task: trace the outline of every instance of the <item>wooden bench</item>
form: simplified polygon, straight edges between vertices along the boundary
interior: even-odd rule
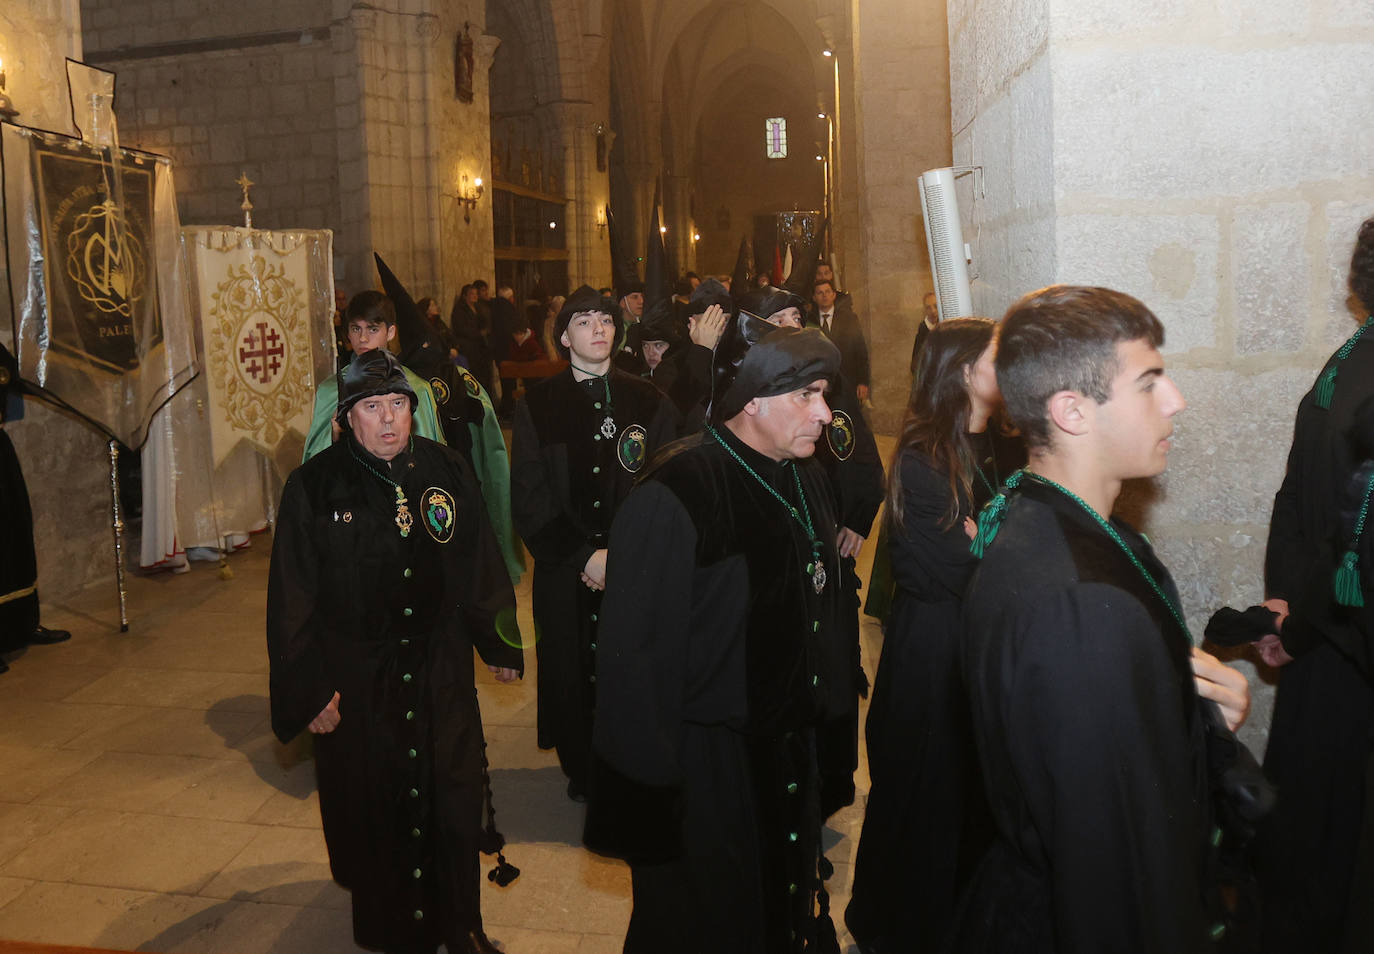
[[[514,398],[518,400],[525,392],[524,379],[537,380],[553,376],[564,370],[569,365],[566,360],[560,358],[555,360],[543,359],[528,361],[503,361],[498,363],[498,375],[503,380],[515,380]]]

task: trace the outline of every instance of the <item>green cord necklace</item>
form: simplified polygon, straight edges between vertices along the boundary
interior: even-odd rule
[[[1364,334],[1374,322],[1374,314],[1370,314],[1362,325],[1337,352],[1331,363],[1318,378],[1315,388],[1315,403],[1317,407],[1328,410],[1334,394],[1337,375],[1341,364],[1345,360]]]
[[[1164,604],[1191,644],[1192,636],[1180,610],[1113,526],[1079,496],[1052,480],[1023,468],[1010,475],[1005,485],[1006,489],[1015,489],[1024,478],[1029,478],[1057,490],[1079,505],[1118,546],[1127,556],[1132,564]],[[980,515],[978,532],[970,548],[974,555],[981,557],[987,546],[995,537],[1006,510],[1007,501],[1005,493],[998,493]]]
[[[616,432],[616,427],[612,412],[613,408],[609,383],[610,368],[603,374],[599,375],[581,368],[569,361],[570,365],[573,369],[586,375],[590,378],[600,379],[605,389],[604,402],[606,414],[599,428],[601,435],[608,440],[614,439]]]
[[[1374,474],[1370,475],[1366,485],[1352,539],[1350,545],[1334,575],[1334,589],[1337,602],[1341,605],[1354,608],[1359,608],[1364,606],[1358,563],[1359,548],[1367,520],[1371,499],[1374,494]]]
[[[359,457],[355,449],[350,445],[350,451],[358,463],[377,477],[394,488],[396,496],[396,511],[395,522],[402,538],[407,538],[413,525],[413,517],[407,508],[408,501],[399,483],[386,476]],[[408,444],[408,450],[413,450],[413,438]]]
[[[812,561],[805,569],[817,594],[822,593],[827,581],[826,569],[821,559],[821,542],[815,533],[804,490],[794,461],[787,461],[795,482],[802,508],[800,512],[766,481],[728,444],[714,427],[708,424],[704,429],[737,463],[783,505],[805,532],[811,543]]]

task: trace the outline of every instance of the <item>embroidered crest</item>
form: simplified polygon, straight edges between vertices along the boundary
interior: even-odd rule
[[[351,523],[353,516],[351,511],[344,511],[342,516],[343,522],[347,523]]]
[[[623,469],[632,474],[639,472],[647,461],[647,432],[639,425],[633,424],[626,427],[621,433],[617,448],[617,457]]]
[[[474,398],[478,398],[480,391],[480,387],[476,379],[467,369],[460,367],[456,367],[455,369],[462,379],[468,396]]]
[[[450,392],[448,387],[442,379],[438,377],[434,377],[429,380],[429,384],[433,393],[436,403],[440,405],[447,404],[450,396]]]
[[[853,421],[845,412],[838,410],[832,410],[833,418],[826,430],[827,441],[834,456],[841,461],[846,461],[852,454],[856,444]]]
[[[446,491],[437,487],[431,487],[424,492],[424,522],[426,529],[434,540],[442,544],[452,539],[455,530],[456,508],[454,498]]]

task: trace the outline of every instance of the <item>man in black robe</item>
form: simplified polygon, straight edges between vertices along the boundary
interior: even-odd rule
[[[5,430],[5,423],[21,418],[23,410],[22,386],[15,357],[0,344],[0,674],[8,671],[9,666],[2,656],[30,645],[59,643],[70,638],[70,632],[41,626],[32,514],[26,485],[14,446]]]
[[[858,693],[867,693],[867,680],[861,669],[858,614],[860,581],[855,561],[871,530],[884,497],[884,471],[875,440],[855,396],[840,377],[827,396],[833,415],[816,447],[815,456],[825,470],[836,500],[838,521],[837,550],[840,560],[838,584],[847,608],[843,616],[844,641],[851,646],[858,690],[845,714],[820,729],[823,814],[826,818],[855,799],[853,774],[858,764]],[[802,328],[807,303],[793,291],[769,287],[747,293],[739,302],[740,313],[755,316],[777,327]]]
[[[1155,952],[1165,954],[1211,950],[1220,929],[1206,878],[1213,833],[1202,707],[1217,702],[1234,728],[1249,705],[1245,677],[1192,648],[1173,582],[1144,537],[1111,514],[1122,481],[1162,473],[1182,395],[1163,372],[1161,323],[1138,300],[1104,289],[1053,285],[1013,304],[999,331],[996,371],[1008,415],[1028,441],[1030,465],[1006,481],[1014,492],[996,497],[984,512],[974,550],[986,552],[965,596],[963,662],[996,838],[975,876],[954,926],[953,950],[961,952]]]
[[[322,821],[334,879],[352,892],[354,936],[359,946],[399,954],[432,954],[442,942],[449,952],[495,952],[482,930],[478,869],[485,770],[481,721],[473,688],[473,647],[502,682],[517,679],[524,667],[512,589],[471,468],[458,452],[410,433],[416,397],[396,358],[383,348],[355,357],[344,375],[338,403],[345,436],[292,473],[284,487],[269,576],[267,620],[273,730],[285,742],[307,728],[314,734]]]
[[[1352,447],[1352,431],[1374,395],[1374,339],[1368,318],[1350,341],[1329,358],[1315,386],[1300,400],[1285,479],[1275,497],[1265,561],[1266,607],[1279,614],[1280,635],[1265,636],[1258,644],[1264,662],[1282,668],[1263,768],[1280,792],[1277,806],[1262,828],[1256,845],[1257,869],[1262,890],[1265,952],[1316,954],[1374,950],[1374,921],[1367,902],[1374,880],[1374,730],[1374,647],[1368,610],[1338,604],[1332,578],[1353,541],[1342,517],[1342,493],[1363,457]],[[1368,316],[1374,309],[1374,218],[1362,223],[1352,259],[1348,285]],[[1368,557],[1361,553],[1360,570],[1368,576]],[[1374,591],[1364,590],[1365,606],[1374,603]]]
[[[733,323],[717,349],[718,376],[708,430],[671,445],[642,477],[611,528],[611,555],[597,659],[598,701],[594,739],[598,770],[584,837],[591,848],[628,859],[632,870],[634,902],[625,952],[747,954],[800,951],[834,927],[815,913],[818,897],[826,904],[818,876],[821,822],[815,727],[846,709],[855,689],[851,651],[839,633],[843,603],[834,581],[838,561],[834,504],[824,473],[811,457],[831,414],[823,392],[839,369],[839,353],[817,330],[772,330],[745,350],[744,329]]]
[[[594,659],[611,521],[651,454],[676,436],[677,412],[651,383],[612,366],[612,351],[620,331],[616,304],[585,285],[570,296],[554,321],[553,337],[569,368],[529,388],[516,407],[512,444],[512,509],[516,528],[534,558],[533,611],[536,627],[538,742],[541,748],[556,748],[568,784],[568,796],[581,801],[587,789],[595,690]]]

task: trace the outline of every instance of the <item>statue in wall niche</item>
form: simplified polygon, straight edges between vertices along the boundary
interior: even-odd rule
[[[470,23],[465,22],[462,34],[457,37],[454,56],[455,88],[455,95],[458,100],[465,103],[472,103],[474,99],[474,75],[475,69],[473,43],[470,33]]]

